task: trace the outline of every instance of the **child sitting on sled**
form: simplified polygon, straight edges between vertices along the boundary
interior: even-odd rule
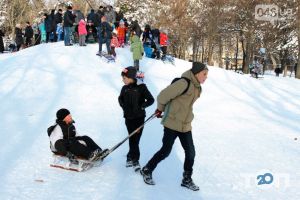
[[[56,120],[56,124],[48,128],[48,135],[50,138],[50,147],[53,153],[69,157],[76,156],[81,157],[90,161],[95,161],[101,158],[105,157],[108,151],[107,149],[103,150],[88,136],[80,136],[76,130],[74,124],[72,117],[69,110],[63,108],[58,110],[56,114],[57,119]]]

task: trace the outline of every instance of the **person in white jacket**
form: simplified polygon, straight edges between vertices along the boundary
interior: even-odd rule
[[[57,119],[56,120],[56,124],[48,128],[48,134],[50,138],[50,147],[53,153],[64,155],[69,157],[75,155],[91,161],[94,161],[100,158],[103,154],[107,152],[107,149],[103,151],[89,136],[80,136],[77,132],[74,125],[74,120],[73,120],[69,110],[63,108],[58,110],[56,114]]]

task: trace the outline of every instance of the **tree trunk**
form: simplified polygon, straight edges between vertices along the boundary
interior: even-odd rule
[[[235,71],[237,71],[238,63],[238,58],[239,44],[239,37],[237,36],[236,46],[236,50],[235,61],[236,61],[235,66]]]
[[[214,64],[213,61],[213,39],[210,35],[208,39],[208,65],[212,65],[211,66]]]
[[[251,38],[248,34],[248,37],[246,37],[246,46],[245,55],[246,53],[245,63],[243,67],[243,73],[249,73],[249,69],[248,71],[249,67],[248,66],[250,65],[251,61],[251,55],[252,49]]]
[[[222,68],[223,68],[223,61],[222,57],[223,51],[222,38],[220,35],[219,40],[219,67]]]

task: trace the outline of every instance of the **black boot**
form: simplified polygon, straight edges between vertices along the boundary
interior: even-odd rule
[[[195,184],[192,179],[191,177],[192,173],[193,172],[186,171],[183,173],[183,177],[182,181],[181,186],[185,187],[194,191],[198,191],[199,189],[200,188],[196,185]]]
[[[151,171],[146,167],[148,166],[146,166],[141,169],[143,170],[140,170],[140,172],[143,177],[145,183],[151,185],[155,185],[155,183],[152,178],[152,171]]]
[[[140,167],[139,161],[133,161],[132,164],[132,166],[135,172],[139,172],[141,169],[141,165]]]

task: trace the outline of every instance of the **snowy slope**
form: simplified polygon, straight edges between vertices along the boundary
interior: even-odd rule
[[[51,157],[48,138],[46,131],[47,127],[54,123],[56,111],[62,107],[68,108],[76,122],[77,129],[80,133],[90,135],[102,148],[111,147],[123,139],[127,134],[121,109],[117,100],[122,84],[120,73],[122,68],[133,63],[129,49],[117,49],[118,58],[116,63],[109,65],[96,56],[97,45],[64,47],[62,43],[38,45],[13,54],[0,55],[0,139],[0,199],[100,199],[111,200],[123,199],[180,199],[231,200],[266,199],[295,200],[300,198],[300,81],[293,78],[276,77],[271,75],[259,80],[214,67],[210,67],[209,77],[204,85],[201,97],[194,105],[195,120],[193,122],[193,134],[196,153],[193,179],[201,187],[199,192],[190,191],[180,186],[184,158],[184,154],[179,141],[175,142],[171,155],[159,165],[153,174],[156,186],[145,185],[142,178],[124,165],[128,148],[128,142],[123,145],[104,161],[102,166],[83,173],[72,172],[48,167]],[[155,96],[176,77],[192,66],[190,63],[176,59],[176,66],[164,64],[160,61],[144,58],[141,63],[141,68],[145,73],[145,81],[151,92]],[[160,147],[163,131],[159,120],[155,119],[146,126],[141,141],[141,163],[143,166]],[[270,185],[259,185],[256,176],[271,172],[275,180]],[[148,115],[152,114],[156,107],[154,105],[147,109]]]

